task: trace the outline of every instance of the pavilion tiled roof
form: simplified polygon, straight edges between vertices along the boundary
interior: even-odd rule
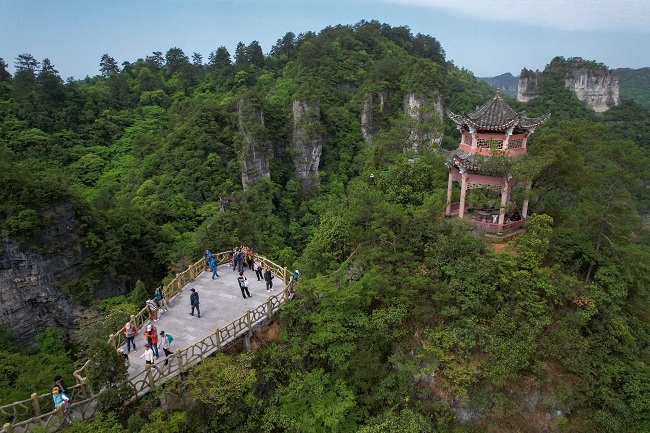
[[[517,113],[511,108],[501,96],[498,91],[495,97],[479,108],[473,113],[469,115],[458,115],[447,109],[448,116],[460,127],[466,126],[471,127],[478,131],[505,131],[512,127],[526,130],[534,128],[544,122],[550,117],[550,112],[544,115],[536,118],[529,118],[523,113]]]

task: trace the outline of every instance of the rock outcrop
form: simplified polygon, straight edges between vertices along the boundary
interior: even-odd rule
[[[540,71],[536,70],[534,73],[525,69],[521,71],[517,91],[517,101],[524,102],[528,102],[539,95],[541,81],[543,80]]]
[[[265,137],[265,131],[263,111],[262,107],[250,100],[243,98],[239,100],[238,107],[239,132],[242,134],[244,143],[242,151],[243,155],[242,168],[242,172],[241,176],[243,189],[247,190],[260,179],[266,177],[270,177],[269,161],[271,157],[271,153],[269,141]]]
[[[620,90],[618,77],[606,69],[597,69],[581,68],[572,70],[565,78],[565,86],[573,92],[580,100],[584,102],[597,113],[601,113],[606,111],[610,108],[620,104]]]
[[[48,326],[57,326],[67,330],[76,328],[75,319],[82,313],[82,308],[72,298],[61,291],[59,287],[75,281],[84,271],[81,264],[87,253],[80,248],[75,213],[68,203],[61,203],[48,211],[47,218],[51,225],[41,232],[42,248],[53,252],[27,252],[22,250],[18,242],[10,239],[4,239],[0,256],[0,323],[8,327],[21,345],[32,344],[36,335],[43,332]]]
[[[303,189],[311,189],[319,184],[319,171],[318,173],[324,140],[322,125],[320,115],[320,105],[318,101],[309,103],[294,99],[292,108],[293,128],[290,153],[291,153],[296,175]]]
[[[410,128],[408,141],[412,149],[416,151],[423,146],[431,146],[438,145],[442,139],[443,105],[442,97],[438,94],[434,92],[422,93],[415,93],[409,92],[404,95],[403,104],[403,111],[412,121],[414,125]]]
[[[361,130],[363,137],[366,142],[371,142],[374,135],[378,129],[376,120],[377,114],[384,112],[387,108],[388,98],[388,92],[384,91],[385,92],[367,93],[365,97],[364,105],[361,112]]]
[[[555,58],[540,75],[539,71],[533,72],[525,69],[521,71],[518,87],[517,100],[521,102],[528,102],[539,94],[540,86],[543,80],[562,79],[566,88],[570,90],[589,107],[598,113],[606,112],[609,108],[620,104],[620,90],[618,77],[603,65],[576,57],[565,60],[561,58]]]

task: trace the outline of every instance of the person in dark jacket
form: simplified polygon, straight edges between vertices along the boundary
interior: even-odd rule
[[[196,292],[194,288],[191,288],[190,302],[191,306],[191,311],[190,315],[194,316],[194,313],[195,307],[197,312],[198,318],[200,318],[199,300],[199,296],[197,292]]]
[[[273,284],[272,279],[274,278],[273,276],[270,268],[267,268],[265,272],[264,273],[264,279],[266,283],[266,288],[268,293],[269,292],[273,290]]]
[[[247,280],[243,275],[243,271],[241,271],[237,280],[243,297],[244,299],[249,298],[251,297],[250,293],[248,289],[248,284],[249,284]]]

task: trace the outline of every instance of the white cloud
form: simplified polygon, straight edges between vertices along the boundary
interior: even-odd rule
[[[462,15],[468,15],[474,18],[484,19],[487,23],[491,21],[500,21],[506,23],[520,23],[528,25],[536,25],[564,31],[576,30],[605,31],[616,31],[636,33],[650,33],[650,27],[647,22],[650,17],[650,0],[454,0],[384,0],[392,4],[412,5],[436,9],[443,9]]]

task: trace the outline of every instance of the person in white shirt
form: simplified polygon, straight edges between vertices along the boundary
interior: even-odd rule
[[[166,358],[171,355],[172,355],[172,351],[170,349],[170,343],[168,338],[164,331],[160,331],[160,336],[159,341],[158,348],[163,350]],[[164,365],[168,365],[168,359],[165,359]]]
[[[147,364],[153,365],[154,363],[154,353],[149,344],[145,344],[144,347],[145,347],[145,351],[143,355],[141,355],[141,358],[145,358],[146,365]]]

